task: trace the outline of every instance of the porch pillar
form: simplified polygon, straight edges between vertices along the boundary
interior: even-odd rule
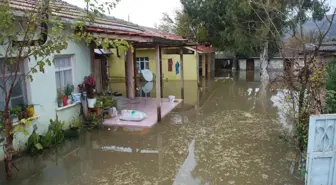
[[[201,54],[202,66],[202,77],[205,78],[206,74],[206,56],[204,53],[202,56]]]
[[[137,97],[137,93],[138,81],[138,77],[137,79],[138,75],[137,63],[136,56],[136,48],[137,47],[133,46],[134,50],[133,55],[133,68],[134,72],[133,70],[134,74],[134,97]]]
[[[94,50],[95,48],[95,44],[93,43],[92,42],[90,46],[91,58],[91,63],[92,67],[91,65],[92,68],[91,75],[92,73],[95,79],[95,54]]]
[[[185,48],[181,47],[180,50],[180,72],[181,88],[181,99],[184,99],[184,68],[183,53],[184,55],[183,49]]]
[[[129,47],[127,52],[126,59],[126,67],[127,67],[126,71],[126,75],[127,87],[126,85],[127,96],[129,99],[133,99],[135,98],[134,93],[134,82],[133,63],[133,58],[132,49],[130,48]]]
[[[197,50],[197,46],[196,49],[196,67],[197,81],[197,85],[199,88],[200,84],[200,80],[199,65],[199,54]]]
[[[208,63],[207,68],[207,75],[209,79],[211,75],[211,65],[212,61],[211,56],[213,54],[210,53],[208,54],[207,55],[207,65]]]
[[[163,97],[163,78],[161,77],[162,75],[162,49],[163,48],[159,47],[159,55],[160,69],[160,95],[162,99]]]
[[[160,59],[160,46],[158,45],[156,45],[155,50],[156,72],[156,90],[157,108],[157,121],[160,122],[161,120],[161,75],[160,70],[161,66]]]

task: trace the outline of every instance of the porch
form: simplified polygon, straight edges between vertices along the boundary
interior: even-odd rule
[[[149,128],[155,125],[158,121],[157,111],[158,111],[157,103],[157,99],[156,98],[144,97],[138,97],[134,99],[130,99],[125,97],[121,97],[117,98],[117,106],[119,110],[137,110],[145,113],[148,117],[143,120],[138,122],[130,121],[124,121],[119,119],[119,116],[109,119],[104,120],[103,124],[108,127],[130,127],[145,128]],[[178,99],[174,101],[176,102],[171,103],[167,100],[169,99],[162,98],[161,101],[161,113],[160,111],[161,116],[159,117],[163,118],[183,101],[182,99]]]

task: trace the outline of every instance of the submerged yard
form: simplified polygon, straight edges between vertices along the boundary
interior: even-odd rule
[[[78,140],[69,141],[55,149],[46,152],[40,156],[19,158],[15,163],[19,171],[15,171],[14,180],[8,184],[1,175],[0,184],[25,185],[69,185],[156,184],[160,185],[197,184],[249,184],[253,185],[268,184],[285,185],[303,184],[299,179],[296,152],[288,143],[282,139],[283,129],[277,109],[273,105],[271,98],[277,95],[277,91],[261,93],[259,82],[252,80],[248,81],[239,77],[246,75],[237,73],[235,78],[221,78],[215,81],[202,81],[202,88],[197,90],[197,84],[193,80],[185,83],[185,101],[164,118],[162,122],[149,129],[122,128],[116,129],[104,129],[83,133]],[[179,82],[164,82],[164,97],[174,93],[179,98]],[[115,89],[123,93],[123,83],[114,84]],[[155,92],[146,95],[155,97]]]

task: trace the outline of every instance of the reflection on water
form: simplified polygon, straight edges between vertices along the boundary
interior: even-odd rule
[[[277,92],[260,93],[260,83],[254,80],[242,79],[240,73],[230,73],[218,78],[214,81],[202,80],[202,86],[198,90],[196,82],[186,82],[185,96],[186,100],[184,104],[177,108],[152,129],[130,129],[126,128],[115,130],[104,129],[83,133],[78,140],[68,141],[64,144],[37,157],[25,157],[18,160],[15,164],[21,170],[15,174],[15,179],[9,184],[18,185],[110,185],[148,184],[169,185],[188,184],[192,185],[215,184],[250,184],[254,185],[267,184],[286,185],[302,184],[295,174],[291,175],[291,169],[296,165],[294,152],[287,143],[279,139],[281,135],[281,127],[279,123],[279,111],[273,104],[270,98],[276,96]],[[164,96],[174,95],[178,98],[180,93],[179,82],[164,82]],[[113,84],[114,89],[122,91],[124,84]],[[1,175],[0,184],[6,183]],[[4,170],[0,167],[0,173],[4,175]],[[156,93],[150,92],[151,97]]]

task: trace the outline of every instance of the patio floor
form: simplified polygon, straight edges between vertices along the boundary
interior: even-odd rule
[[[124,97],[119,97],[117,100],[117,106],[119,110],[135,110],[143,112],[147,115],[147,118],[142,121],[138,122],[130,121],[124,121],[120,120],[116,117],[110,119],[106,119],[103,124],[106,126],[130,127],[149,128],[154,126],[157,122],[157,107],[156,98],[142,97],[137,97],[136,99],[132,100],[128,99]],[[178,99],[175,100],[178,102],[170,103],[167,99],[163,98],[162,100],[161,107],[161,112],[162,118],[164,117],[182,102],[184,100]]]

